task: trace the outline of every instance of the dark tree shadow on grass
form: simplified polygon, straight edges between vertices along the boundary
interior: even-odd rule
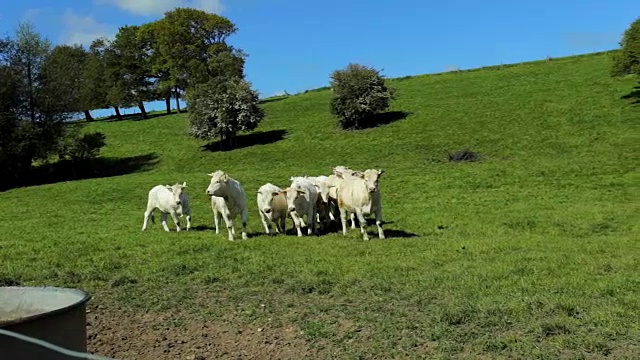
[[[265,145],[274,143],[284,139],[288,131],[283,129],[277,129],[279,130],[261,131],[236,136],[236,146],[233,148],[228,148],[220,140],[209,143],[201,147],[203,151],[216,152],[224,152],[249,147],[256,145]]]
[[[630,100],[631,100],[631,104],[640,104],[640,85],[636,85],[630,93],[625,95],[621,96],[621,99]]]
[[[279,97],[267,98],[259,101],[259,104],[263,104],[268,103],[275,102],[287,99],[290,97],[288,96],[281,96]]]
[[[149,120],[160,117],[172,115],[183,114],[189,113],[187,109],[181,109],[179,114],[175,109],[169,114],[164,111],[160,111],[151,113],[147,113],[148,118],[146,119],[143,118],[142,113],[139,112],[135,113],[121,115],[121,119],[118,119],[116,115],[114,114],[107,117],[96,119],[91,122],[107,122],[130,121],[134,121]],[[81,120],[84,121],[84,119]]]
[[[363,124],[359,124],[359,128],[352,128],[348,130],[359,130],[368,129],[390,124],[400,120],[406,119],[412,113],[403,111],[390,111],[388,112],[379,113],[375,115],[370,119],[363,121]]]
[[[148,171],[156,165],[158,156],[154,153],[122,158],[107,158],[101,157],[94,159],[74,162],[67,160],[41,165],[34,168],[31,172],[29,178],[25,179],[17,186],[34,186],[68,181],[118,176],[143,171]]]

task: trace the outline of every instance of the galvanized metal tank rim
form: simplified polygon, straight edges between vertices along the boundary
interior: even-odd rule
[[[48,311],[44,311],[31,315],[5,321],[0,321],[0,328],[6,327],[17,324],[31,321],[57,314],[86,303],[92,298],[91,294],[86,291],[80,289],[72,288],[49,286],[4,286],[0,288],[1,289],[22,290],[36,289],[42,291],[54,291],[59,292],[74,293],[79,296],[79,300],[64,306]]]

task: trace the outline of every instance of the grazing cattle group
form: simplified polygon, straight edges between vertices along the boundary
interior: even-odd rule
[[[331,222],[340,219],[343,235],[347,236],[347,219],[351,219],[351,228],[356,230],[356,217],[364,240],[369,240],[366,217],[374,214],[379,238],[385,239],[382,223],[382,209],[380,189],[378,183],[385,170],[379,169],[368,169],[364,171],[353,170],[343,166],[335,166],[331,175],[311,176],[296,176],[290,177],[291,184],[285,188],[269,183],[263,184],[257,191],[257,208],[266,234],[272,234],[271,227],[275,224],[275,233],[285,234],[287,217],[291,218],[298,237],[302,237],[304,227],[308,236],[318,234],[316,226],[323,232]],[[234,221],[239,216],[242,223],[242,239],[248,239],[247,228],[248,213],[246,193],[240,182],[221,170],[208,174],[211,178],[206,194],[210,196],[215,232],[219,235],[220,217],[224,220],[228,233],[228,239],[233,241],[235,237]],[[186,183],[170,185],[157,185],[149,191],[142,231],[146,230],[149,217],[154,222],[153,212],[156,208],[161,212],[162,224],[165,231],[170,231],[167,225],[167,215],[171,215],[177,231],[181,231],[179,219],[186,215],[187,231],[191,228],[191,208],[189,199],[185,191]]]

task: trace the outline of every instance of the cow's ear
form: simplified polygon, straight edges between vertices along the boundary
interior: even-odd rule
[[[273,191],[272,196],[277,196],[284,193],[284,191],[279,191],[281,192],[274,192]]]
[[[226,173],[222,175],[220,179],[222,180],[220,181],[226,182],[228,180],[228,176]]]
[[[355,171],[354,170],[353,175],[357,177],[364,178],[364,173],[359,171]]]
[[[318,190],[316,191],[320,191],[320,186],[316,184],[314,184],[314,187]]]
[[[186,182],[183,182],[182,187],[184,188],[188,187],[187,186]]]
[[[385,171],[382,169],[378,169],[378,174],[379,172],[378,176],[382,176],[380,175],[384,174]]]
[[[213,177],[214,175],[214,173],[211,173],[207,174],[208,176]]]
[[[302,194],[306,194],[306,190],[302,189],[297,189],[297,192]]]
[[[165,185],[165,186],[168,190],[173,191],[173,188],[169,185]]]

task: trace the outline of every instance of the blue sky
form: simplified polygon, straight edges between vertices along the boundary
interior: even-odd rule
[[[447,71],[456,68],[465,69],[504,63],[510,63],[613,49],[617,47],[622,33],[640,13],[640,2],[636,0],[546,0],[528,1],[484,0],[431,1],[405,0],[386,1],[378,0],[361,1],[245,0],[20,0],[5,2],[0,10],[0,35],[11,35],[20,20],[31,20],[37,30],[54,43],[87,43],[99,36],[113,36],[121,25],[137,25],[162,17],[164,12],[178,6],[195,7],[226,16],[239,27],[238,33],[229,38],[229,43],[249,53],[246,66],[247,78],[264,98],[286,90],[291,94],[327,85],[331,71],[354,62],[383,69],[382,73],[390,77]],[[162,108],[162,103],[148,104],[151,109]]]

